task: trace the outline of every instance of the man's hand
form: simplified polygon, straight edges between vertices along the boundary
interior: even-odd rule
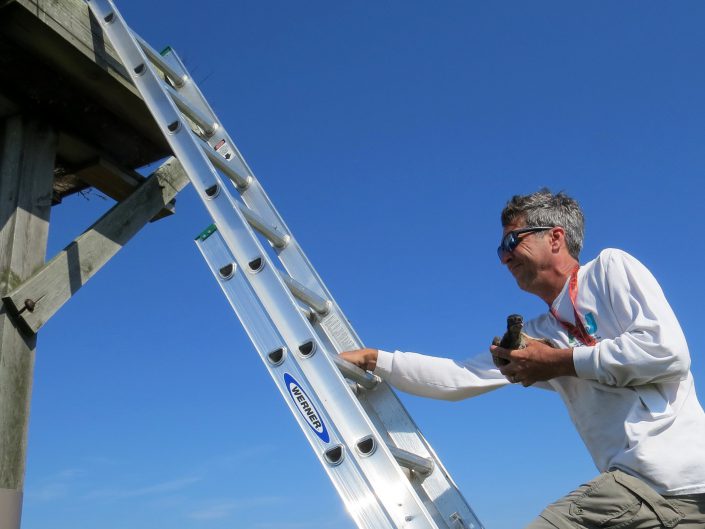
[[[549,380],[561,376],[577,376],[575,370],[573,362],[573,349],[556,349],[538,340],[528,339],[526,347],[522,349],[511,350],[492,345],[490,349],[493,356],[509,361],[506,365],[499,366],[499,370],[511,383],[521,383],[525,388],[537,382]]]
[[[375,349],[366,348],[362,349],[344,352],[339,355],[344,360],[348,361],[365,370],[372,371],[375,369],[379,350]]]

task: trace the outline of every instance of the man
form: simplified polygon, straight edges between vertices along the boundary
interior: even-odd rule
[[[343,353],[341,357],[377,374],[402,391],[451,401],[474,396],[510,383],[556,390],[563,400],[601,475],[546,508],[528,529],[569,529],[588,527],[631,529],[672,528],[686,529],[705,528],[705,415],[695,393],[687,344],[677,320],[656,280],[639,261],[622,251],[607,248],[594,260],[579,266],[583,237],[584,217],[577,202],[563,193],[553,194],[545,189],[529,195],[512,197],[502,212],[503,237],[498,252],[502,264],[506,266],[522,290],[535,294],[548,304],[547,312],[526,323],[525,332],[530,336],[549,339],[556,347],[531,339],[524,349],[508,350],[498,347],[462,363],[416,354],[365,349]],[[497,368],[492,356],[503,360]]]

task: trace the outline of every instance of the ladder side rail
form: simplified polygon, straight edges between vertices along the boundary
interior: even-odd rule
[[[174,50],[170,48],[162,58],[172,70],[178,73],[180,78],[186,81],[177,91],[198,110],[218,125],[216,135],[205,140],[212,148],[224,141],[233,157],[228,160],[231,164],[236,160],[241,172],[245,172],[251,179],[246,187],[238,186],[243,202],[267,222],[281,230],[292,239],[287,244],[275,249],[290,276],[335,304],[335,312],[343,321],[347,321],[331,294],[295,239],[292,232],[280,215],[239,150],[226,129],[210,106],[198,87],[192,80],[187,70]],[[350,347],[362,347],[362,342],[352,328],[348,326],[351,336]]]
[[[427,506],[440,528],[449,523],[451,527],[461,529],[482,529],[482,525],[433,449],[419,430],[396,394],[387,383],[382,382],[372,391],[355,391],[361,404],[379,431],[387,433],[390,448],[393,453],[396,447],[434,462],[432,471],[419,474],[420,479],[410,476],[412,485],[420,496],[428,500]],[[334,348],[326,333],[320,330],[319,323],[314,323],[314,328],[329,347]],[[355,380],[346,373],[342,366],[341,373],[349,379]]]
[[[215,125],[212,135],[207,129],[199,125],[203,132],[199,136],[204,143],[211,150],[218,153],[229,167],[243,179],[235,182],[238,190],[242,192],[250,186],[254,174],[242,155],[202,93],[176,52],[168,46],[160,56],[160,61],[152,61],[158,68],[167,67],[168,71],[162,71],[166,75],[165,84],[171,89],[170,94],[176,93],[181,99],[189,104],[195,112],[206,117],[207,122],[211,122]],[[180,84],[173,83],[173,75],[178,76]],[[274,223],[275,218],[267,218],[268,221]],[[250,208],[261,214],[256,208]]]
[[[269,239],[280,260],[291,277],[322,296],[329,303],[328,317],[321,326],[335,346],[336,352],[340,352],[363,347],[362,342],[346,318],[339,306],[296,240],[283,219],[278,212],[225,128],[190,75],[177,53],[171,48],[167,48],[158,63],[166,67],[164,73],[179,80],[178,94],[192,105],[196,112],[203,114],[209,122],[215,122],[217,132],[213,137],[206,134],[202,138],[206,149],[210,148],[209,155],[212,161],[217,155],[212,155],[217,146],[228,158],[220,163],[229,165],[241,177],[235,183],[243,201],[251,212],[250,216],[257,217],[284,235]],[[149,46],[141,40],[143,48]],[[281,237],[287,238],[283,243]]]
[[[279,257],[293,278],[304,276],[312,276],[319,291],[328,302],[328,311],[330,315],[321,325],[337,352],[364,346],[340,308],[295,239],[264,190],[257,180],[243,156],[198,87],[192,80],[185,66],[173,49],[168,48],[162,59],[183,83],[180,88],[188,102],[217,124],[218,136],[208,142],[210,146],[225,141],[246,173],[240,172],[250,179],[246,189],[239,189],[247,206],[284,233],[289,243],[279,245]],[[413,422],[403,430],[419,431]],[[391,411],[390,415],[399,418],[399,408]],[[291,274],[292,269],[302,272]],[[402,416],[409,416],[405,411]],[[418,447],[408,447],[413,449]]]
[[[365,409],[371,408],[383,423],[395,445],[418,455],[431,458],[435,464],[435,470],[421,482],[413,481],[414,486],[423,490],[438,510],[445,523],[457,519],[452,516],[459,514],[466,525],[466,529],[482,529],[483,526],[436,453],[420,431],[395,392],[386,383],[382,384],[372,392],[361,392],[358,396]]]
[[[239,173],[249,180],[247,186],[236,186],[245,204],[290,239],[287,244],[273,245],[285,268],[291,276],[316,292],[328,301],[329,311],[317,327],[322,330],[337,352],[364,347],[362,342],[328,289],[286,225],[234,142],[198,87],[192,80],[186,68],[174,50],[169,48],[162,59],[183,83],[179,88],[179,94],[200,112],[207,116],[207,120],[216,123],[214,136],[205,135],[204,142],[211,148],[224,143],[227,148],[226,154],[235,154],[227,162],[235,164]],[[469,527],[481,527],[480,523],[442,463],[398,398],[389,387],[381,387],[376,391],[359,399],[378,429],[387,432],[391,441],[398,447],[434,460],[439,471],[431,474],[421,483],[413,483],[418,492],[423,491],[432,502],[444,521],[460,511],[464,520],[470,520]]]
[[[223,141],[232,149],[241,166],[246,169],[246,177],[250,179],[246,189],[238,188],[246,205],[284,233],[288,239],[287,244],[274,245],[286,269],[295,280],[308,275],[309,279],[304,285],[316,285],[317,290],[328,303],[328,317],[320,325],[337,352],[364,347],[361,341],[320,277],[294,238],[291,232],[262,187],[256,179],[253,172],[200,90],[192,80],[185,66],[173,49],[168,48],[162,59],[181,81],[180,91],[184,91],[184,97],[201,112],[208,115],[209,119],[217,123],[218,136],[207,143],[212,147]],[[419,431],[413,421],[405,430],[413,429]],[[394,417],[400,416],[398,408],[392,411]],[[403,415],[408,416],[404,409]],[[243,174],[242,168],[239,173]]]
[[[229,302],[237,315],[283,397],[299,422],[311,445],[352,515],[360,518],[358,526],[372,529],[387,527],[380,522],[384,513],[377,502],[369,501],[374,494],[360,469],[351,461],[353,468],[334,471],[331,467],[337,467],[344,459],[344,452],[332,462],[329,454],[340,446],[335,428],[322,403],[315,401],[314,407],[325,412],[322,416],[324,425],[329,425],[332,433],[330,443],[333,448],[325,444],[308,428],[308,424],[295,412],[285,384],[288,371],[293,373],[295,381],[307,381],[297,363],[287,365],[285,369],[281,366],[288,352],[278,345],[284,342],[247,283],[217,230],[211,228],[197,239],[196,243]],[[389,447],[395,459],[407,467],[425,475],[433,469],[433,463],[394,447]],[[308,389],[307,395],[315,395],[315,391]],[[296,356],[291,356],[292,360],[296,361]]]
[[[272,319],[278,322],[281,334],[291,351],[301,344],[317,341],[310,326],[300,313],[293,298],[237,206],[190,130],[183,126],[175,105],[161,86],[161,82],[151,67],[119,13],[110,1],[89,0],[89,4],[128,71],[133,73],[133,80],[159,125],[163,128],[166,138],[222,233],[224,240],[240,264],[259,262],[262,266],[245,276]],[[329,402],[351,404],[356,413],[335,418],[336,406],[331,406],[331,414],[347,440],[368,438],[369,453],[356,454],[356,458],[375,488],[377,494],[395,521],[401,516],[409,529],[435,527],[435,523],[422,501],[407,480],[384,442],[379,442],[380,436],[347,385],[328,354],[312,355],[301,367],[311,384],[318,389],[321,399]]]
[[[374,452],[369,448],[369,458],[363,451],[351,449],[350,453],[354,456],[375,485],[375,492],[397,523],[408,518],[409,527],[439,527],[432,521],[432,517],[398,466],[388,464],[396,461],[384,442],[382,437],[373,426],[358,401],[351,393],[328,354],[316,354],[309,358],[304,358],[300,365],[303,373],[322,401],[330,403],[329,410],[332,421],[339,426],[347,444],[359,447],[361,439],[368,438],[374,442]],[[276,300],[276,293],[267,288],[257,289],[258,283],[251,281],[251,274],[247,272],[246,277],[267,311],[279,324],[285,342],[290,351],[295,351],[298,345],[305,342],[307,336],[314,336],[314,332],[307,333],[291,329],[294,338],[287,339],[287,326],[281,324],[285,322],[293,327],[296,320],[304,320],[292,299],[290,304],[293,314],[287,314],[279,308],[285,306],[283,296]],[[389,457],[371,461],[377,451],[389,453]],[[238,257],[233,251],[237,263],[250,263],[250,259]],[[240,241],[233,246],[241,249],[244,241]],[[289,294],[287,288],[283,287],[280,294]],[[275,306],[267,306],[267,299]],[[318,341],[316,348],[324,348]],[[256,275],[265,273],[265,268]],[[371,433],[365,435],[365,429]],[[391,483],[392,487],[386,488]]]
[[[324,406],[316,397],[297,362],[285,362],[287,355],[293,354],[282,346],[283,340],[245,279],[241,270],[228,250],[221,236],[216,230],[196,240],[196,244],[226,297],[242,324],[279,391],[339,494],[346,508],[355,518],[358,527],[366,529],[396,529],[392,521],[374,496],[372,488],[354,459],[345,452],[350,449],[345,445]],[[316,429],[306,420],[294,402],[294,395],[290,392],[288,382],[293,380],[308,398],[306,403],[313,406],[319,416],[320,427]],[[322,432],[329,436],[328,442],[322,441]]]

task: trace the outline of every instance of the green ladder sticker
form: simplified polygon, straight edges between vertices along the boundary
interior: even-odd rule
[[[196,240],[204,241],[217,230],[216,224],[212,224],[209,226],[198,235],[195,239]]]

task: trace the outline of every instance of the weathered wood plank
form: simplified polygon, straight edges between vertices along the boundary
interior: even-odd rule
[[[3,298],[4,302],[29,331],[36,333],[57,310],[80,288],[148,222],[167,205],[188,182],[188,178],[176,159],[170,159],[156,171],[136,190],[126,199],[115,206],[85,232],[70,244],[27,281],[17,286]]]
[[[90,185],[101,188],[101,191],[118,202],[123,200],[129,196],[133,191],[137,187],[146,179],[140,175],[130,170],[124,170],[104,159],[101,158],[85,167],[75,170],[74,174]]]
[[[51,203],[56,134],[50,127],[33,119],[14,117],[5,120],[0,127],[0,293],[6,292],[33,274],[44,263]],[[24,481],[28,423],[36,340],[34,336],[24,334],[16,327],[13,319],[0,306],[0,490],[3,501],[3,509],[0,513],[0,526],[18,525]]]
[[[27,48],[34,51],[55,68],[70,76],[116,114],[149,130],[156,142],[163,142],[161,133],[157,127],[153,126],[151,118],[146,111],[138,92],[109,42],[104,37],[102,30],[90,13],[85,0],[17,0],[17,4],[31,13],[46,26],[44,30],[28,32],[20,25],[5,29],[5,33],[12,36],[13,40],[20,42]],[[80,52],[91,61],[78,61],[69,50]],[[120,87],[135,97],[129,97],[121,92],[121,97],[115,97]],[[96,63],[109,77],[98,75],[95,67]],[[63,46],[56,45],[58,39],[65,41]],[[135,114],[136,105],[144,112]]]
[[[0,92],[25,113],[33,113],[85,144],[84,149],[77,149],[74,141],[66,152],[60,152],[62,159],[68,166],[84,164],[95,157],[95,152],[108,153],[111,159],[122,166],[134,168],[151,163],[170,154],[169,147],[132,83],[123,75],[124,69],[114,55],[97,22],[91,17],[83,0],[18,0],[0,3],[0,76],[3,80]]]
[[[97,23],[89,14],[89,9],[84,0],[16,0],[16,3],[22,6],[35,16],[51,30],[71,44],[79,51],[98,64],[105,70],[118,82],[137,95],[137,91],[119,60],[112,46],[104,40],[102,32]],[[65,63],[67,57],[57,50],[45,49],[41,40],[45,37],[36,35],[26,36],[34,42],[29,45],[42,49],[54,62]],[[77,66],[75,62],[70,61],[69,67],[73,69]]]
[[[98,189],[110,197],[119,202],[125,199],[138,187],[147,179],[135,171],[127,169],[121,168],[100,157],[99,159],[91,164],[76,170],[74,174],[84,182]],[[173,204],[167,204],[152,220],[158,220],[174,213],[174,209]]]

